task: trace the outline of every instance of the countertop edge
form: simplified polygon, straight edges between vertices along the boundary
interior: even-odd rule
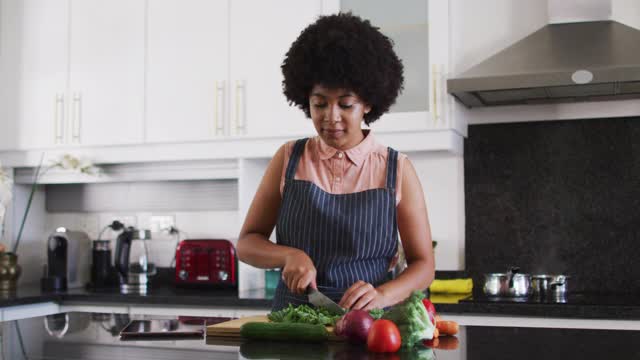
[[[95,304],[115,304],[163,306],[172,307],[212,307],[242,309],[263,309],[268,312],[272,304],[270,299],[250,298],[241,298],[229,292],[219,295],[209,292],[201,295],[193,294],[189,295],[157,294],[144,296],[140,295],[127,295],[108,293],[66,293],[36,294],[19,297],[12,299],[0,299],[0,308],[6,308],[16,306],[53,302],[63,305],[71,303],[88,305]],[[453,313],[461,315],[500,316],[519,316],[547,318],[603,319],[616,320],[640,320],[640,305],[622,305],[600,304],[589,305],[581,304],[527,304],[493,303],[478,303],[463,302],[455,304],[435,304],[437,311],[443,313]]]

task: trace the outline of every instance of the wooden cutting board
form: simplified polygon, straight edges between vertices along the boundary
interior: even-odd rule
[[[240,339],[240,327],[244,324],[250,322],[269,322],[267,315],[258,315],[256,316],[250,316],[212,325],[207,326],[207,337],[218,337],[234,339]],[[329,341],[344,341],[345,339],[335,335],[333,327],[327,325],[327,330],[329,334]]]

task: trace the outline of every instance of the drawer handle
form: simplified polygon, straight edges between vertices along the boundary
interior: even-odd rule
[[[64,134],[64,95],[56,94],[55,101],[54,127],[54,144],[60,144],[63,142]]]
[[[236,120],[235,118],[236,125],[236,129],[239,134],[246,134],[246,115],[245,113],[246,105],[244,101],[246,96],[246,87],[244,81],[240,80],[236,80]]]
[[[72,126],[72,138],[73,142],[77,143],[81,143],[81,132],[82,110],[82,100],[81,93],[75,93],[73,99],[73,109]]]
[[[433,63],[432,68],[432,76],[433,98],[433,115],[434,123],[438,123],[437,122],[439,118],[437,106],[437,65]]]
[[[224,134],[224,120],[223,122],[226,97],[226,91],[225,93],[226,85],[226,81],[216,81],[215,107],[215,124],[214,135]]]

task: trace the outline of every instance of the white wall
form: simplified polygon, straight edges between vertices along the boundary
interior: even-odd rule
[[[261,180],[270,160],[268,159],[243,159],[240,161],[239,198],[239,220],[238,232],[239,232]],[[243,290],[261,288],[265,288],[265,283],[264,270],[256,268],[240,261],[239,265],[238,284],[239,290]],[[271,241],[275,241],[275,230],[271,237]]]
[[[523,38],[547,24],[547,8],[545,0],[485,0],[479,1],[457,0],[450,0],[450,54],[452,75],[463,72],[499,51]]]
[[[636,28],[640,30],[640,3],[636,0],[612,0],[612,19],[632,27]]]
[[[464,243],[465,237],[464,204],[464,180],[463,157],[459,155],[436,153],[408,153],[409,158],[413,164],[420,179],[425,195],[432,234],[432,238],[438,242],[435,252],[437,270],[464,270]]]
[[[549,22],[551,24],[590,21],[599,21],[611,19],[612,7],[612,0],[581,0],[577,1],[557,0],[547,0],[548,4]]]

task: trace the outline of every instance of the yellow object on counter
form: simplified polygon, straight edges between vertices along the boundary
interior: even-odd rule
[[[473,283],[471,278],[467,278],[465,279],[455,279],[445,280],[435,279],[432,283],[429,289],[431,293],[460,294],[468,294],[472,292],[473,287]]]
[[[434,304],[457,304],[460,300],[465,299],[471,296],[471,293],[465,294],[458,294],[436,293],[431,293],[429,296],[429,300]]]

